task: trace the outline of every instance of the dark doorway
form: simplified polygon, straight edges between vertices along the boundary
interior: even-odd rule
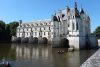
[[[43,37],[42,40],[42,44],[47,44],[48,43],[48,39],[45,37]]]
[[[62,39],[61,40],[61,47],[68,48],[69,48],[69,40],[65,38],[64,38]]]
[[[33,44],[38,44],[38,39],[39,38],[35,37],[33,39]]]

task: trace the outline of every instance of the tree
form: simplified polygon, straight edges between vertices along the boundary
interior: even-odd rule
[[[11,36],[15,36],[16,34],[16,28],[18,27],[19,23],[20,22],[14,21],[9,24],[10,26],[10,32]]]
[[[5,24],[5,22],[1,20],[0,21],[0,42],[10,42],[11,40],[11,36],[15,36],[16,32],[16,29],[19,24],[19,22],[15,21],[12,22],[8,24]]]
[[[98,26],[93,33],[97,35],[98,38],[100,38],[100,26]]]
[[[5,39],[5,22],[1,20],[0,21],[0,40],[2,43]]]
[[[94,33],[96,34],[100,34],[100,26],[99,26],[95,29]]]
[[[0,21],[0,30],[5,30],[5,22],[1,20]]]

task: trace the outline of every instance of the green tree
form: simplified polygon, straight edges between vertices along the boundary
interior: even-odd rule
[[[11,36],[15,36],[16,32],[16,29],[19,24],[19,22],[15,21],[12,22],[8,24],[5,24],[5,22],[1,20],[0,21],[0,42],[10,42],[11,38]]]
[[[100,26],[99,26],[95,29],[94,34],[100,34]]]
[[[0,30],[5,30],[5,22],[1,20],[0,21]]]
[[[97,35],[98,38],[100,38],[100,26],[98,26],[93,33]]]
[[[9,24],[10,26],[10,32],[11,36],[15,36],[16,34],[16,29],[19,24],[19,23],[20,22],[14,21]]]
[[[5,22],[1,20],[0,21],[0,42],[3,42],[5,39]]]

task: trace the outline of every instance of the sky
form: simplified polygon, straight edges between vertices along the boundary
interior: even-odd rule
[[[100,25],[99,20],[100,22],[100,0],[0,0],[0,20],[2,20],[6,23],[9,23],[13,21],[17,21],[22,20],[24,22],[30,22],[36,20],[50,19],[51,18],[51,14],[52,16],[56,11],[61,10],[66,8],[66,6],[70,6],[68,7],[72,8],[74,7],[74,3],[77,2],[78,9],[80,10],[82,6],[85,12],[86,11],[89,16],[90,16],[91,20],[91,29],[92,33],[94,31],[96,27]]]

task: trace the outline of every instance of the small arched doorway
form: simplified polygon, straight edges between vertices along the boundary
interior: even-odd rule
[[[65,38],[64,38],[62,39],[61,40],[61,47],[68,48],[69,48],[69,40]]]
[[[42,40],[42,44],[47,44],[48,43],[48,39],[45,37],[43,37]]]

